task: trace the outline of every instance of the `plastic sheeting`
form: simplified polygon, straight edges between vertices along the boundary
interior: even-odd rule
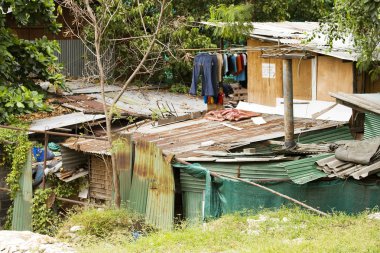
[[[348,213],[355,213],[360,212],[368,208],[373,208],[380,205],[380,200],[379,196],[380,188],[380,181],[375,179],[373,180],[360,181],[352,180],[343,180],[319,181],[310,182],[302,185],[298,185],[292,182],[274,182],[260,183],[265,186],[303,202],[324,212],[341,211]],[[204,211],[204,219],[218,217],[224,214],[240,211],[247,209],[276,208],[290,203],[288,200],[269,192],[240,181],[219,177],[211,177],[210,171],[198,164],[185,165],[181,164],[174,164],[174,168],[179,168],[185,172],[197,178],[205,178]],[[192,219],[197,217],[187,217],[185,218]]]

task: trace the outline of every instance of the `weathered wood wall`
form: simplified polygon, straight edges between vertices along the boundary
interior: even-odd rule
[[[318,56],[317,65],[318,65],[317,78],[317,100],[328,101],[335,101],[335,99],[330,96],[328,92],[340,92],[353,93],[353,62],[349,62],[339,59],[328,56]]]

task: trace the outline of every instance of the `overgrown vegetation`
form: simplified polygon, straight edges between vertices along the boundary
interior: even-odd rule
[[[203,225],[183,225],[171,232],[157,232],[141,238],[136,241],[124,240],[119,244],[110,244],[106,238],[91,245],[79,246],[79,252],[186,252],[318,252],[377,252],[380,247],[379,236],[380,238],[379,220],[372,220],[367,217],[367,212],[353,216],[340,213],[334,214],[330,217],[317,216],[299,208],[282,208],[277,211],[262,211],[258,213],[247,212],[227,215],[219,219]]]
[[[109,243],[115,244],[115,245],[128,242],[132,242],[140,237],[146,236],[156,230],[150,225],[145,223],[144,219],[138,214],[131,212],[126,209],[111,209],[113,208],[103,209],[88,208],[86,209],[78,209],[71,213],[60,229],[58,236],[59,238],[63,238],[78,245],[85,246],[93,244],[93,242],[103,241]],[[77,231],[70,231],[73,227],[77,227]]]
[[[54,0],[38,0],[34,1],[10,0],[0,1],[0,110],[0,123],[11,121],[11,115],[27,113],[33,111],[42,110],[46,109],[42,102],[42,96],[34,94],[39,88],[35,85],[37,81],[48,81],[56,87],[63,87],[64,76],[59,72],[61,68],[57,63],[57,57],[55,53],[60,52],[59,44],[55,41],[50,41],[45,37],[29,40],[19,39],[17,35],[9,28],[10,23],[14,22],[17,26],[24,27],[30,25],[45,25],[52,32],[58,32],[61,26],[56,20],[57,18]]]
[[[6,129],[0,129],[0,143],[3,153],[4,151],[3,161],[1,161],[2,165],[11,169],[6,179],[6,182],[9,187],[11,191],[11,198],[14,199],[18,190],[20,189],[19,182],[20,177],[22,173],[22,170],[25,165],[27,158],[29,152],[32,144],[29,142],[27,133],[22,131],[17,131]],[[22,127],[26,127],[26,125],[17,124],[17,126]]]
[[[50,235],[55,235],[65,219],[66,214],[64,208],[64,203],[54,198],[59,197],[69,198],[73,196],[79,192],[80,188],[84,185],[85,179],[83,178],[72,181],[67,183],[62,181],[55,176],[51,174],[47,179],[49,183],[49,188],[43,189],[37,189],[34,193],[33,197],[32,214],[32,225],[33,231],[38,233]]]
[[[334,40],[340,39],[345,40],[348,36],[352,36],[355,49],[358,52],[359,56],[357,67],[360,69],[368,71],[375,80],[380,74],[380,65],[378,60],[380,56],[379,42],[380,40],[380,1],[364,0],[336,0],[334,11],[324,19],[324,25],[321,31],[327,34],[330,44],[332,44]]]

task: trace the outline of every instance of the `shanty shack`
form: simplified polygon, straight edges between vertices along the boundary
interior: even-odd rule
[[[278,115],[261,114],[261,123],[257,124],[250,118],[228,123],[205,119],[195,119],[159,126],[152,125],[150,122],[119,132],[124,143],[117,151],[117,167],[120,173],[120,183],[122,203],[146,216],[148,220],[159,227],[166,229],[172,228],[175,217],[182,217],[191,220],[199,220],[249,208],[253,209],[278,207],[289,202],[278,196],[258,188],[237,181],[236,178],[255,182],[327,212],[334,210],[354,213],[380,204],[377,197],[380,186],[376,175],[372,174],[359,180],[350,178],[343,180],[336,176],[319,169],[316,162],[332,156],[333,152],[328,144],[341,140],[353,140],[349,127],[343,122],[302,118],[295,118],[295,132],[300,149],[287,152],[275,149],[276,144],[281,141],[284,135],[283,117]],[[107,187],[112,184],[105,161],[109,160],[110,150],[105,141],[76,138],[65,141],[62,146],[79,155],[87,154],[91,158],[81,159],[88,162],[90,172],[90,198],[110,200],[113,191]],[[182,161],[172,164],[173,155],[176,161]],[[216,173],[222,177],[211,176]],[[62,152],[64,162],[65,151]]]
[[[324,35],[317,31],[320,25],[316,22],[257,22],[252,24],[254,28],[250,33],[245,48],[241,49],[247,51],[247,78],[248,102],[270,106],[275,106],[279,103],[278,98],[283,98],[283,59],[292,57],[292,70],[294,99],[310,101],[334,101],[328,92],[363,93],[380,92],[380,79],[371,80],[368,74],[356,68],[358,56],[349,37],[344,41],[334,41],[331,49],[328,44]],[[224,26],[220,23],[201,22],[210,26]],[[224,52],[231,50],[232,55],[235,51],[234,48],[225,48]]]

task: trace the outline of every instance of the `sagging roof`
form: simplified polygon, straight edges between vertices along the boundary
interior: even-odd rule
[[[317,35],[309,41],[307,41],[311,36],[319,27],[319,22],[252,22],[254,29],[250,32],[249,36],[253,38],[271,42],[275,42],[281,44],[299,48],[301,50],[305,50],[326,55],[345,60],[356,61],[358,57],[358,54],[354,52],[354,49],[352,39],[348,38],[344,41],[340,40],[334,41],[331,49],[324,34],[317,32]],[[226,24],[223,23],[201,22],[203,24],[211,26],[216,26],[220,27]]]
[[[105,116],[103,115],[97,115],[85,114],[82,112],[75,112],[77,113],[73,113],[52,117],[35,120],[32,122],[29,129],[32,130],[37,130],[42,131],[49,130],[57,128],[66,127],[78,124],[90,122],[93,122],[97,120],[105,118]]]
[[[108,141],[102,140],[91,139],[77,138],[70,138],[65,141],[65,142],[59,144],[65,147],[73,150],[80,151],[85,153],[103,155],[110,155],[110,146]]]
[[[204,119],[196,119],[159,127],[155,127],[150,124],[145,124],[134,130],[134,139],[142,139],[156,143],[166,154],[175,154],[177,158],[208,157],[201,153],[207,151],[224,151],[238,147],[246,146],[251,143],[282,137],[284,136],[284,128],[283,117],[278,115],[261,115],[267,123],[260,125],[255,125],[251,119],[242,120],[237,122],[229,122],[228,124],[236,128],[234,129],[225,125],[221,122],[212,121]],[[316,130],[336,127],[342,123],[331,121],[327,121],[308,119],[294,118],[295,128],[295,134],[303,133]]]
[[[347,106],[359,111],[364,112],[369,112],[374,113],[378,115],[380,115],[380,93],[355,94],[351,94],[340,92],[338,93],[330,93],[330,96],[336,98],[337,103],[340,103]]]
[[[142,89],[136,88],[127,89],[116,104],[117,108],[121,114],[128,114],[134,116],[149,118],[156,114],[160,115],[161,113],[170,111],[174,116],[182,116],[191,113],[205,111],[207,106],[202,99],[185,94],[181,94],[171,93],[165,90],[150,87],[149,89],[140,88]],[[100,91],[100,87],[77,81],[79,82],[68,82],[68,85],[72,91],[73,94],[87,94],[85,95],[69,95],[57,101],[63,106],[78,111],[92,113],[103,112],[103,100]],[[108,85],[106,91],[106,104],[109,105],[113,102],[113,99],[121,88],[113,85]]]

